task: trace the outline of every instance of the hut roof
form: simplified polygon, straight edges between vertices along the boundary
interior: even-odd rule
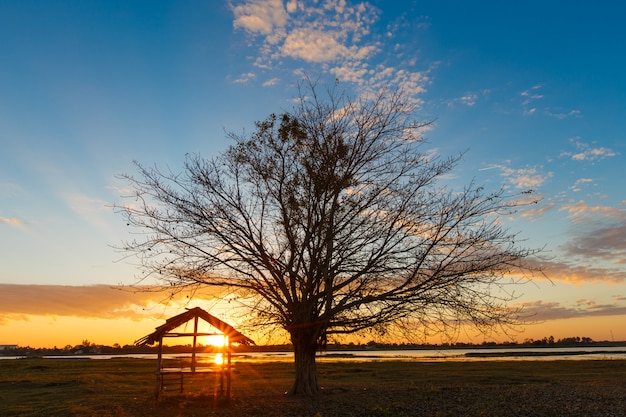
[[[154,332],[136,341],[135,344],[139,346],[152,345],[166,334],[187,322],[197,317],[207,322],[223,334],[228,337],[230,342],[248,345],[256,344],[252,340],[238,331],[230,325],[210,314],[199,307],[189,309],[185,312],[170,318],[162,325],[156,328]]]

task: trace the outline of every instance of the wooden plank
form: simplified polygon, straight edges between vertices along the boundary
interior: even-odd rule
[[[162,368],[158,373],[165,374],[182,374],[205,373],[218,373],[225,372],[223,373],[229,372],[217,367],[196,367],[195,372],[189,367],[185,367],[183,368]]]

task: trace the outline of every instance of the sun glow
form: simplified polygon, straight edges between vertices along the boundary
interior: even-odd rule
[[[224,357],[222,353],[216,353],[214,360],[214,364],[216,365],[220,365],[220,366],[224,364]]]
[[[204,344],[211,346],[218,347],[223,347],[227,345],[228,343],[228,336],[218,335],[211,335],[213,336],[209,336],[205,337]]]

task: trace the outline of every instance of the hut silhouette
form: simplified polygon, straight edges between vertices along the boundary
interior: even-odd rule
[[[232,344],[249,345],[255,344],[253,340],[244,335],[227,323],[210,314],[198,306],[170,318],[162,325],[156,328],[154,332],[147,335],[135,342],[136,346],[142,346],[158,344],[157,368],[155,372],[156,379],[155,384],[155,396],[158,400],[164,388],[165,376],[180,377],[180,391],[183,392],[183,382],[185,375],[193,375],[201,373],[219,373],[219,395],[230,399],[232,367],[231,357],[232,349]],[[192,337],[193,341],[191,349],[191,359],[189,366],[169,367],[164,367],[163,354],[163,338]],[[224,338],[222,349],[223,360],[218,364],[211,366],[198,366],[197,355],[197,339],[203,336],[220,336]],[[214,331],[210,332],[198,332],[200,319],[209,324]],[[178,328],[193,320],[193,332],[174,331]]]

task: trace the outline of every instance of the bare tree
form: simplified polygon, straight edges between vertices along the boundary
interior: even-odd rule
[[[138,254],[148,275],[155,274],[171,286],[208,285],[235,288],[255,296],[257,319],[283,327],[290,335],[295,357],[295,380],[291,394],[314,394],[319,391],[315,353],[326,344],[329,335],[351,333],[373,328],[382,330],[399,323],[434,327],[467,323],[487,328],[516,322],[516,312],[506,306],[511,297],[502,291],[503,278],[523,267],[523,260],[537,251],[518,247],[515,235],[501,228],[498,218],[520,207],[523,195],[509,195],[503,189],[489,193],[472,183],[457,191],[439,185],[460,161],[461,155],[444,159],[422,150],[424,143],[421,134],[426,124],[412,121],[413,108],[400,92],[388,90],[367,99],[351,99],[328,88],[322,98],[311,82],[299,90],[299,102],[291,112],[271,116],[257,124],[253,134],[229,134],[236,142],[218,157],[208,159],[188,154],[183,172],[175,174],[138,165],[139,176],[124,175],[133,187],[135,202],[120,207],[129,225],[143,229],[142,240],[126,243],[124,249]]]

